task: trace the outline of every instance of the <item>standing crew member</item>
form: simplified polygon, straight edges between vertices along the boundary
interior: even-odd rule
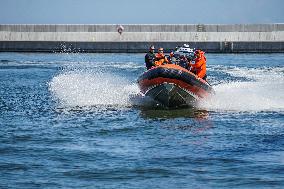
[[[189,70],[198,76],[198,77],[204,79],[202,80],[206,80],[207,77],[206,72],[206,57],[204,56],[204,52],[200,50],[196,50],[195,53],[196,58],[194,59],[195,63],[196,64],[190,64],[191,66],[191,70]]]
[[[148,52],[145,56],[145,62],[147,70],[152,69],[150,68],[155,67],[155,62],[154,62],[156,58],[155,53],[154,54],[155,47],[152,45],[151,45]]]

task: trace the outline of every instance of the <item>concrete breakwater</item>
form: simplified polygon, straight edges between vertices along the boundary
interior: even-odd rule
[[[146,52],[150,44],[163,47],[167,52],[179,45],[187,43],[193,47],[202,49],[208,52],[224,53],[255,52],[266,52],[270,53],[279,52],[284,52],[284,24],[256,24],[214,25],[202,25],[204,24],[195,25],[122,25],[121,33],[119,33],[119,25],[111,25],[0,25],[0,51],[31,52],[46,52],[69,51],[92,52]]]

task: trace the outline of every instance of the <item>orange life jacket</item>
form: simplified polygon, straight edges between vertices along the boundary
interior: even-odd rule
[[[204,56],[204,52],[202,51],[200,51],[200,57],[195,59],[195,64],[191,64],[192,68],[191,71],[195,72],[195,73],[198,77],[203,78],[206,74],[206,57]]]
[[[164,63],[168,63],[169,62],[163,53],[158,53],[157,52],[156,57],[155,65],[158,66],[162,65]]]

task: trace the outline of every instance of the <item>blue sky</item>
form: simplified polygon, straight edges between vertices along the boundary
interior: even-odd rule
[[[124,0],[0,0],[0,24],[199,24],[242,24],[253,23],[284,23],[284,0],[199,0],[201,1],[193,0]]]

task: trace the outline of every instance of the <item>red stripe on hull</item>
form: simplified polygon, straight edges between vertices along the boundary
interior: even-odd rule
[[[205,90],[199,87],[190,85],[189,84],[182,81],[176,79],[172,79],[168,78],[158,77],[159,78],[150,79],[152,80],[145,79],[139,82],[140,88],[141,88],[141,92],[145,94],[151,87],[159,85],[165,83],[172,83],[180,87],[197,95],[198,97],[203,98],[209,95],[209,93]]]

